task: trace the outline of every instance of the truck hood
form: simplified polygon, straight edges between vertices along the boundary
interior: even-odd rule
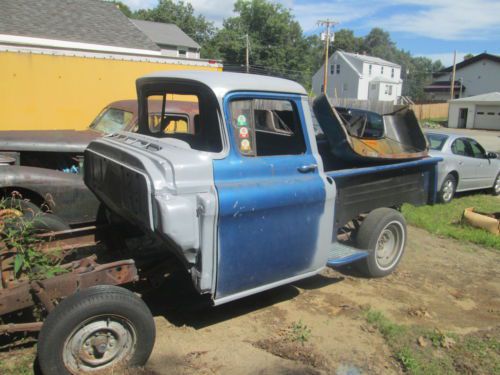
[[[103,136],[103,133],[88,129],[83,131],[69,130],[44,130],[40,131],[36,130],[28,131],[0,131],[0,151],[20,151],[59,152],[82,153],[90,142]]]

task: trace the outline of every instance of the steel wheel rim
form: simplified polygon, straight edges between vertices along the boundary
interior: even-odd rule
[[[114,315],[104,315],[88,319],[77,327],[69,336],[64,345],[63,352],[63,358],[64,364],[69,371],[73,373],[89,372],[101,370],[119,363],[131,356],[136,345],[136,339],[137,335],[131,323],[126,319],[122,317]]]
[[[495,193],[500,193],[500,175],[498,175],[495,181],[494,188]]]
[[[454,186],[452,181],[450,180],[446,180],[443,187],[443,199],[444,201],[448,201],[451,200],[452,196],[453,196]]]
[[[379,268],[383,270],[391,269],[401,256],[405,238],[403,225],[398,221],[393,221],[388,223],[381,232],[377,241],[375,249],[375,259]]]

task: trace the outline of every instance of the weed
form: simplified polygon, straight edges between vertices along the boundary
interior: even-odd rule
[[[0,243],[0,249],[7,248],[14,255],[13,264],[14,274],[17,279],[25,275],[31,280],[42,279],[66,272],[60,265],[61,260],[56,251],[50,255],[40,251],[39,246],[42,241],[35,236],[36,232],[35,224],[40,214],[31,212],[30,215],[25,215],[20,205],[18,195],[15,200],[0,200],[0,236],[2,240]]]
[[[420,366],[418,361],[414,356],[413,352],[410,348],[405,346],[400,350],[396,352],[395,357],[401,364],[405,370],[410,372],[413,373],[419,373],[420,371]]]
[[[292,324],[290,328],[290,336],[292,341],[299,342],[303,344],[308,341],[311,335],[311,329],[300,320],[297,322],[292,323]]]

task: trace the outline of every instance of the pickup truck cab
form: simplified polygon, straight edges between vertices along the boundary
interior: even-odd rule
[[[165,251],[173,253],[183,262],[198,292],[209,294],[216,305],[317,274],[326,266],[339,266],[354,262],[368,276],[383,276],[393,271],[400,260],[406,243],[406,225],[397,209],[402,203],[425,204],[434,202],[436,191],[436,158],[372,165],[355,165],[344,163],[333,155],[327,139],[316,140],[307,94],[301,85],[284,79],[235,73],[189,72],[166,72],[148,75],[138,80],[139,120],[138,133],[119,132],[92,142],[85,152],[85,183],[110,210],[158,237],[164,245]],[[194,134],[167,134],[156,130],[148,120],[150,100],[162,100],[166,104],[172,96],[182,96],[198,105],[199,114]]]

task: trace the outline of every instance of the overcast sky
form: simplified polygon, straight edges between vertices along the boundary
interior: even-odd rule
[[[353,29],[356,35],[362,36],[368,33],[372,27],[380,27],[390,32],[392,38],[398,46],[414,54],[441,60],[446,65],[450,65],[452,61],[453,51],[457,50],[458,62],[467,53],[477,54],[485,51],[500,55],[500,0],[334,0],[275,0],[290,8],[307,35],[319,31],[316,26],[317,20],[329,17],[341,23],[336,27]],[[188,0],[198,13],[220,26],[223,19],[231,16],[234,0]],[[158,0],[121,0],[133,10],[154,7]]]

